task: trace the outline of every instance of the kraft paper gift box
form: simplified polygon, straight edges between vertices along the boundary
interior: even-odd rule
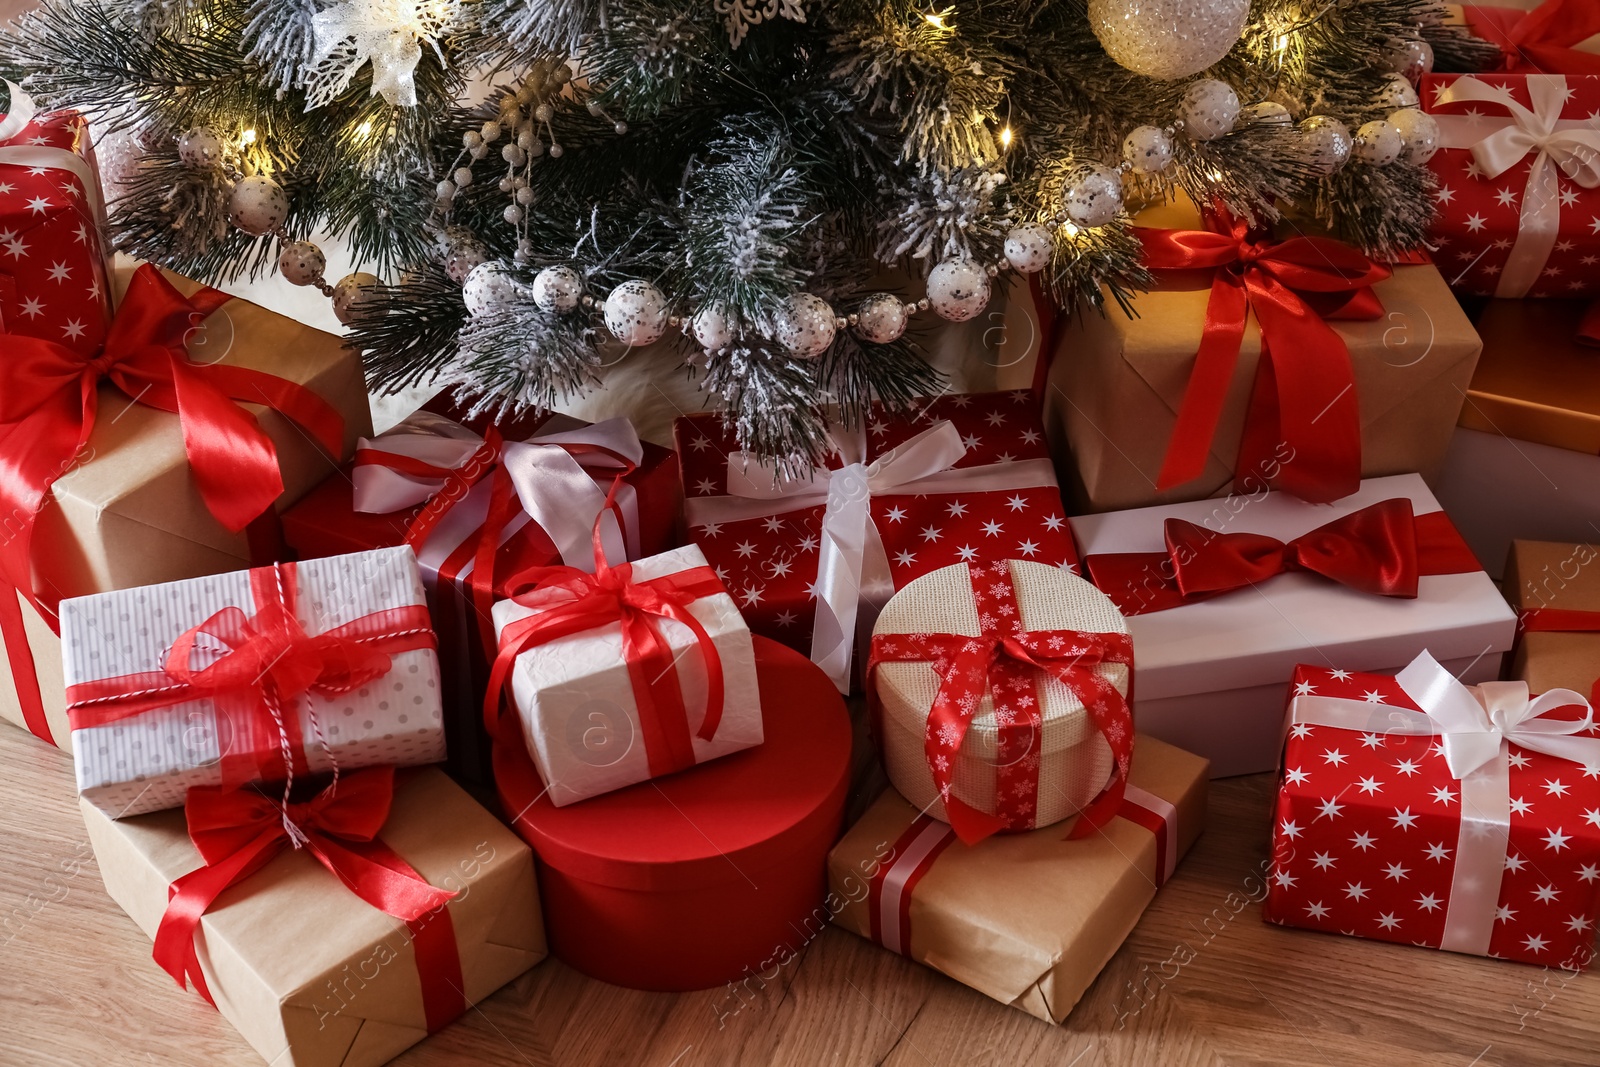
[[[418,569],[411,548],[401,547],[103,593],[62,602],[63,664],[79,793],[86,802],[116,818],[179,806],[190,788],[285,778],[283,748],[291,748],[296,775],[376,765],[412,765],[438,762],[446,756],[437,659]],[[359,677],[345,679],[343,654],[312,643],[336,637],[375,653]],[[275,612],[287,610],[301,630],[298,644],[290,643],[293,626],[284,625],[282,642],[248,640],[273,626]],[[192,634],[192,649],[182,667],[197,672],[189,678],[174,673],[170,658],[179,642]],[[285,692],[283,678],[308,660],[312,676],[298,695]],[[210,685],[203,673],[228,671],[230,654],[244,664],[228,685]]]
[[[947,825],[923,814],[892,790],[886,791],[834,848],[829,858],[829,892],[826,905],[836,924],[936,970],[996,1000],[1055,1024],[1065,1018],[1132,930],[1205,825],[1208,767],[1203,759],[1143,736],[1136,741],[1129,789],[1118,814],[1097,833],[1068,841],[1062,825],[991,837],[971,847],[961,843]]]
[[[586,610],[587,605],[562,588],[540,588],[494,604],[493,619],[500,642],[496,672],[509,670],[509,689],[523,739],[555,806],[562,806],[761,744],[764,733],[751,634],[734,602],[697,547],[689,545],[625,565],[628,584],[681,594],[677,615],[617,613],[614,594],[597,590],[600,604],[580,630],[564,625],[564,609]],[[713,722],[711,660],[683,615],[695,620],[720,660],[721,705]],[[555,627],[553,640],[522,637],[543,615]],[[637,639],[636,625],[655,632]],[[490,701],[499,697],[499,686],[490,686]]]
[[[364,901],[314,859],[308,849],[287,848],[220,896],[201,918],[194,940],[201,974],[218,1010],[272,1067],[378,1067],[545,958],[546,950],[534,869],[529,849],[440,771],[396,772],[392,806],[377,838],[434,887],[456,894],[443,910],[409,924]],[[202,867],[202,858],[186,831],[184,812],[175,810],[115,821],[85,802],[82,810],[107,892],[149,938],[156,938],[173,884]],[[451,974],[448,947],[453,947],[459,973]],[[350,792],[356,780],[348,775],[340,790]],[[270,810],[269,824],[282,817]]]
[[[1137,666],[1133,717],[1138,730],[1207,756],[1217,776],[1268,771],[1277,765],[1284,713],[1282,690],[1298,662],[1313,658],[1347,670],[1395,671],[1428,647],[1467,682],[1496,678],[1515,631],[1515,616],[1453,528],[1419,475],[1366,480],[1357,493],[1332,505],[1313,505],[1276,492],[1078,517],[1072,520],[1089,575],[1127,615]],[[1202,564],[1193,581],[1204,587],[1208,562],[1239,547],[1264,569],[1236,577],[1237,586],[1211,596],[1179,594],[1173,560]],[[1415,577],[1415,598],[1360,590],[1294,564],[1295,556],[1326,568],[1328,558],[1368,560],[1360,574],[1411,572]],[[1373,533],[1393,529],[1394,541],[1387,549]],[[1414,570],[1399,564],[1414,557]]]
[[[1595,544],[1515,540],[1511,544],[1501,587],[1523,626],[1511,659],[1509,676],[1526,681],[1534,693],[1566,688],[1589,696],[1600,678],[1600,565],[1600,547]]]
[[[62,467],[35,519],[32,583],[48,611],[62,598],[231,571],[277,558],[275,520],[271,515],[236,533],[208,510],[190,463],[179,416],[141,402],[107,381],[98,389],[98,415],[84,451]],[[341,340],[244,301],[231,298],[195,325],[188,312],[181,313],[183,349],[198,364],[267,372],[319,397],[343,423],[339,439],[325,444],[284,414],[248,400],[240,404],[271,442],[284,487],[277,504],[283,507],[311,489],[352,453],[356,439],[372,431],[360,359]],[[0,692],[0,716],[64,747],[69,730],[64,711],[57,619],[40,614],[28,599],[6,590],[0,600],[0,635],[7,656]],[[115,274],[119,310],[126,307],[128,288],[160,289],[125,262]],[[204,287],[172,275],[163,276],[184,298],[194,298]],[[29,434],[13,444],[27,450],[37,443]],[[96,349],[81,352],[86,363]]]
[[[1242,478],[1246,493],[1280,477],[1282,463],[1294,455],[1279,444],[1256,469],[1236,470],[1262,347],[1258,321],[1252,311],[1200,477],[1160,492],[1156,487],[1194,369],[1211,298],[1213,270],[1158,271],[1156,287],[1136,299],[1134,319],[1117,312],[1076,317],[1060,327],[1045,396],[1044,421],[1073,510],[1099,512],[1225,495]],[[1479,350],[1478,338],[1436,267],[1406,264],[1370,288],[1383,307],[1380,318],[1327,321],[1349,350],[1360,439],[1360,474],[1363,478],[1420,471],[1430,479],[1439,472]],[[1138,224],[1161,229],[1198,230],[1199,218],[1191,206],[1171,205],[1141,213]],[[1291,364],[1299,347],[1291,344],[1274,349],[1277,362]],[[1316,432],[1327,430],[1331,417],[1318,420]],[[1339,399],[1339,391],[1329,390],[1329,406]]]

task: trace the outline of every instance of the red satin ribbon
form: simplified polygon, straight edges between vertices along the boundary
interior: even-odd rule
[[[1518,611],[1518,632],[1600,632],[1600,611],[1565,609],[1539,608]]]
[[[979,636],[938,633],[874,634],[865,684],[874,723],[881,723],[882,710],[875,695],[874,672],[886,662],[930,662],[941,680],[926,724],[925,753],[933,779],[941,794],[949,823],[964,843],[973,844],[997,832],[1032,830],[1037,809],[1038,767],[1042,729],[1041,698],[1033,673],[1040,670],[1056,678],[1079,698],[1111,748],[1115,763],[1111,781],[1083,812],[1070,836],[1084,837],[1114,816],[1123,798],[1133,742],[1132,716],[1125,698],[1093,668],[1101,664],[1133,664],[1132,641],[1124,634],[1023,629],[1008,564],[967,564],[983,633]],[[999,731],[995,813],[982,812],[953,793],[956,758],[986,690],[991,696]]]
[[[1503,51],[1503,71],[1514,73],[1600,74],[1600,54],[1579,51],[1572,47],[1600,33],[1600,7],[1591,0],[1548,0],[1532,11],[1470,5],[1464,7],[1465,20],[1473,33],[1497,45]]]
[[[185,299],[156,268],[146,265],[136,271],[102,349],[96,354],[39,338],[4,335],[5,360],[0,360],[0,507],[9,518],[12,535],[0,549],[0,627],[26,720],[37,735],[50,741],[30,648],[12,636],[21,632],[20,592],[54,629],[58,597],[45,580],[34,584],[32,545],[35,521],[56,480],[71,469],[95,426],[100,382],[110,381],[136,402],[178,414],[196,486],[211,513],[230,531],[240,531],[273,506],[283,487],[274,445],[251,414],[235,401],[263,404],[294,420],[334,457],[341,452],[344,425],[338,412],[308,388],[259,370],[190,360],[184,346],[187,336],[230,298],[207,288]]]
[[[388,673],[395,653],[436,646],[426,607],[419,605],[385,609],[316,635],[308,634],[297,617],[297,569],[292,563],[250,571],[255,615],[231,605],[181,634],[171,647],[162,671],[145,672],[76,684],[67,689],[67,714],[74,730],[100,726],[191,700],[206,699],[216,708],[223,786],[235,787],[255,781],[279,779],[306,771],[302,732],[292,713],[293,702],[306,693],[330,695],[352,691]],[[194,667],[197,647],[206,645],[211,638],[229,650],[204,667]]]
[[[1482,568],[1443,511],[1415,516],[1409,498],[1393,498],[1353,512],[1287,542],[1255,533],[1223,533],[1179,519],[1165,520],[1166,552],[1093,554],[1084,561],[1091,580],[1109,596],[1124,614],[1134,615],[1173,608],[1265,581],[1279,574],[1297,570],[1315,573],[1354,590],[1382,596],[1416,598],[1420,576],[1473,572]]]
[[[709,742],[720,724],[724,702],[724,682],[720,655],[712,638],[687,607],[692,601],[727,591],[711,567],[697,567],[645,581],[634,580],[632,563],[612,565],[605,558],[597,519],[594,536],[595,574],[568,566],[530,567],[512,579],[509,598],[542,611],[509,624],[502,630],[484,702],[485,723],[491,736],[502,736],[499,723],[502,695],[517,657],[528,649],[614,622],[620,623],[623,653],[639,715],[643,743],[652,778],[692,767],[696,762],[674,655],[654,620],[670,618],[688,627],[695,637],[707,674],[706,712],[697,736]],[[620,478],[605,502],[609,511]]]
[[[1245,492],[1252,477],[1314,502],[1330,502],[1355,491],[1360,481],[1360,420],[1347,345],[1325,320],[1380,318],[1383,308],[1369,287],[1392,273],[1344,243],[1324,238],[1300,237],[1277,243],[1252,240],[1246,224],[1219,214],[1209,221],[1218,231],[1177,231],[1136,228],[1152,270],[1210,269],[1215,272],[1200,346],[1157,483],[1162,491],[1194,480],[1204,470],[1238,360],[1249,312],[1253,311],[1259,324],[1261,353],[1236,465],[1236,484]]]
[[[377,837],[389,817],[394,787],[394,769],[382,767],[351,774],[306,802],[281,806],[253,791],[210,788],[191,788],[185,806],[190,837],[205,865],[175,881],[155,938],[153,957],[183,988],[189,983],[210,1003],[216,1004],[203,976],[196,943],[203,915],[223,892],[260,870],[288,846],[306,851],[363,901],[406,923],[412,935],[428,1030],[434,1033],[466,1010],[459,954],[447,903],[459,894],[435,887]]]

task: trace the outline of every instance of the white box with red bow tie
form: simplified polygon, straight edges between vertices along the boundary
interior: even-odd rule
[[[1283,690],[1298,663],[1318,663],[1340,669],[1390,673],[1430,647],[1452,672],[1468,683],[1495,678],[1515,635],[1515,616],[1418,475],[1366,479],[1356,493],[1330,505],[1313,505],[1282,493],[1262,493],[1072,518],[1086,573],[1127,615],[1139,670],[1133,712],[1139,730],[1208,757],[1215,777],[1263,771],[1276,767],[1283,726]]]

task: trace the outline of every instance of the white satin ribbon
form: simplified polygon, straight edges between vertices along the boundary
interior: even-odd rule
[[[593,573],[592,530],[603,509],[610,476],[623,468],[607,453],[567,451],[566,445],[598,446],[638,466],[643,457],[642,443],[627,419],[614,419],[574,429],[540,434],[521,442],[505,441],[501,457],[523,510],[500,534],[500,545],[532,521],[550,537],[565,564]],[[482,439],[450,418],[419,410],[382,435],[361,441],[358,447],[411,458],[439,467],[458,469],[483,443]],[[405,473],[376,464],[357,464],[353,472],[355,511],[386,514],[424,504],[442,489],[446,480]],[[425,571],[436,573],[452,553],[487,520],[491,480],[480,479],[440,521],[417,556]],[[602,540],[607,559],[615,564],[639,555],[637,495],[632,486],[623,483],[614,499],[624,519],[620,530],[615,513],[602,518]],[[472,569],[470,560],[458,576],[464,580]]]
[[[825,505],[814,591],[818,602],[810,655],[842,693],[849,693],[854,643],[859,626],[869,628],[894,589],[887,555],[880,532],[871,517],[871,497],[892,494],[916,495],[991,492],[1056,486],[1054,471],[1048,459],[1023,460],[952,470],[968,451],[957,429],[949,420],[942,420],[868,464],[865,428],[851,432],[837,426],[830,435],[844,462],[838,469],[815,470],[805,479],[787,478],[776,468],[740,451],[729,455],[727,469],[728,495],[692,497],[685,502],[690,526],[733,522]]]
[[[1487,179],[1497,178],[1530,154],[1535,154],[1523,194],[1517,238],[1496,286],[1497,297],[1523,298],[1539,278],[1558,239],[1561,213],[1559,173],[1587,189],[1600,187],[1600,131],[1594,119],[1562,119],[1562,111],[1571,92],[1563,75],[1525,75],[1532,110],[1515,100],[1510,90],[1469,77],[1458,78],[1436,99],[1439,104],[1466,101],[1489,103],[1506,108],[1510,116],[1437,114],[1441,148],[1468,149]]]
[[[1585,766],[1600,766],[1600,737],[1577,736],[1594,724],[1594,711],[1583,696],[1570,690],[1555,689],[1531,699],[1525,682],[1490,682],[1469,689],[1424,650],[1395,679],[1423,712],[1359,700],[1311,695],[1296,696],[1291,703],[1291,723],[1370,733],[1440,736],[1450,774],[1461,784],[1461,813],[1451,891],[1441,948],[1484,956],[1488,952],[1507,854],[1510,819],[1509,743]],[[1580,720],[1554,720],[1545,718],[1553,709],[1580,705],[1586,712]]]

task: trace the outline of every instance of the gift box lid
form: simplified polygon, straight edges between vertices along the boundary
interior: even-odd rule
[[[822,824],[837,818],[848,782],[852,736],[844,701],[824,674],[801,655],[759,636],[754,641],[765,737],[763,744],[678,773],[558,808],[549,802],[519,735],[512,731],[495,745],[496,778],[505,810],[541,859],[573,878],[642,891],[702,890],[733,879],[751,878],[783,857],[791,847],[837,829]]]
[[[1351,670],[1394,670],[1427,647],[1441,660],[1470,659],[1509,650],[1515,630],[1515,617],[1486,573],[1475,572],[1421,576],[1416,600],[1360,593],[1310,573],[1286,573],[1211,599],[1129,617],[1137,670],[1136,696],[1140,701],[1282,683],[1310,654]],[[1420,476],[1410,474],[1365,480],[1357,492],[1331,505],[1314,505],[1280,492],[1237,496],[1071,518],[1083,555],[1165,551],[1163,527],[1166,518],[1184,519],[1217,532],[1262,534],[1287,541],[1344,515],[1392,498],[1408,498],[1417,516],[1442,510]]]
[[[1588,300],[1488,300],[1475,323],[1485,344],[1459,420],[1463,427],[1591,454],[1600,453],[1600,374],[1595,373],[1600,352],[1579,342],[1579,331],[1592,306]]]

